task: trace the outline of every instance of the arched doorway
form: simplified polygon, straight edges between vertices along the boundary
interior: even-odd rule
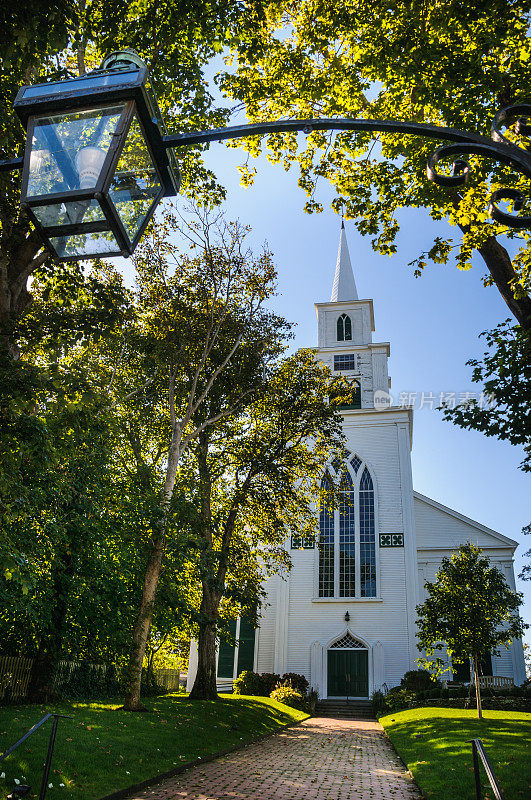
[[[347,632],[330,645],[327,652],[327,696],[334,698],[367,698],[369,693],[369,678],[368,649],[365,644]]]

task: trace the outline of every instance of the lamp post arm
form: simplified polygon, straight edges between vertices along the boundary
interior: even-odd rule
[[[0,172],[5,172],[18,170],[23,168],[23,157],[16,158],[5,160],[0,161]]]
[[[332,130],[389,133],[418,136],[448,143],[437,148],[428,159],[427,174],[429,179],[442,186],[456,186],[466,184],[473,169],[462,156],[471,154],[480,155],[513,167],[520,174],[531,179],[531,152],[510,142],[501,132],[502,125],[507,127],[516,120],[516,131],[527,136],[531,131],[526,119],[516,119],[523,114],[531,114],[531,103],[519,103],[499,111],[492,124],[492,138],[454,128],[447,128],[429,124],[406,121],[335,118],[323,118],[300,120],[283,120],[248,124],[209,130],[167,135],[163,137],[163,147],[168,148],[177,148],[194,144],[286,132],[303,132],[308,134],[316,130]],[[499,209],[497,203],[501,200],[511,200],[516,213],[522,209],[525,199],[523,194],[515,188],[501,188],[492,193],[489,203],[489,212],[492,218],[501,223],[514,228],[531,228],[531,216],[510,214]],[[453,175],[443,174],[437,170],[437,163],[443,159],[453,156]]]
[[[317,118],[302,120],[282,120],[241,125],[229,127],[167,135],[163,137],[164,147],[169,148],[213,141],[244,138],[249,136],[285,132],[303,132],[308,134],[315,130],[343,130],[347,131],[409,134],[431,139],[450,141],[466,145],[471,144],[488,145],[498,151],[497,143],[487,137],[453,128],[440,127],[426,123],[418,123],[407,121],[397,121],[384,119]],[[528,168],[531,175],[531,155],[527,155]],[[514,148],[522,152],[520,148]]]

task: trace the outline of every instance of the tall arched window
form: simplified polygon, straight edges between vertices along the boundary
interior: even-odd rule
[[[342,496],[339,511],[339,593],[341,597],[351,597],[355,595],[355,495],[353,483],[349,471],[345,470],[342,475],[340,487]]]
[[[321,502],[320,517],[319,560],[319,597],[334,597],[334,563],[335,559],[334,546],[334,513],[330,508],[325,496]],[[321,487],[325,492],[330,489],[330,479],[328,473],[325,473],[321,485]]]
[[[360,479],[359,498],[360,549],[360,593],[362,597],[376,597],[376,556],[375,533],[374,492],[372,479],[366,467],[365,468]]]
[[[344,313],[339,316],[337,320],[337,341],[352,341],[352,327],[351,318]]]
[[[377,596],[376,542],[374,485],[369,470],[358,456],[354,455],[348,465],[341,465],[336,461],[325,474],[321,485],[323,489],[330,489],[332,480],[340,489],[340,502],[335,510],[324,500],[321,505],[319,521],[320,527],[318,592],[320,598],[368,598]]]

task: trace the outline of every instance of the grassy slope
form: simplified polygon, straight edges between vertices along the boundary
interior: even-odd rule
[[[475,738],[481,739],[504,794],[505,800],[523,800],[528,797],[531,784],[530,736],[531,732],[531,713],[497,711],[484,711],[484,721],[477,720],[476,711],[468,710],[436,708],[420,708],[387,715],[379,719],[396,749],[414,776],[427,800],[455,800],[475,797],[475,790],[470,739]],[[485,788],[489,784],[484,771],[480,766],[482,782]],[[484,798],[493,798],[490,788],[484,792]]]
[[[75,715],[73,720],[60,720],[50,781],[54,787],[48,791],[46,800],[57,798],[77,800],[95,800],[111,792],[138,782],[187,762],[277,730],[287,723],[304,719],[308,716],[267,698],[225,695],[215,702],[191,702],[184,695],[169,695],[146,701],[151,713],[130,714],[119,709],[119,704],[110,702],[90,703],[76,702],[59,704],[52,709],[36,706],[0,707],[0,752],[4,751],[49,710]],[[13,778],[25,779],[33,786],[30,797],[38,794],[42,772],[40,766],[44,761],[50,729],[50,720],[0,765],[6,776],[0,783],[0,798],[4,798],[13,787]]]

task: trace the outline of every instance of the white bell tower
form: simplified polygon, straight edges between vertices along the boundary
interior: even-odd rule
[[[388,396],[390,381],[388,373],[389,342],[373,343],[372,336],[374,329],[373,299],[359,299],[350,258],[344,225],[342,222],[338,254],[330,303],[315,303],[318,321],[318,358],[328,365],[333,372],[339,372],[360,386],[360,408],[365,409],[379,408],[390,403]]]

